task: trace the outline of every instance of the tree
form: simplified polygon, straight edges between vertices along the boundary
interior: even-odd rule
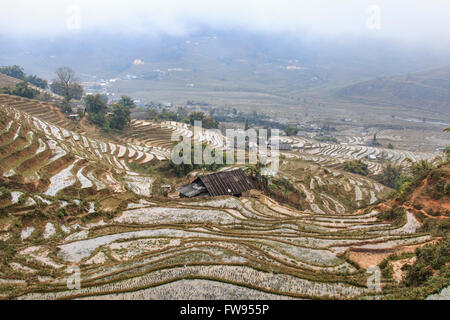
[[[205,117],[205,116],[203,112],[191,112],[193,113],[189,114],[189,121],[191,125],[194,125],[194,122],[197,121],[203,121]]]
[[[123,95],[119,101],[118,103],[125,107],[129,107],[131,109],[136,107],[136,105],[133,100],[129,96]]]
[[[287,126],[285,130],[285,131],[288,136],[292,136],[297,134],[298,130],[297,128],[289,126]]]
[[[350,172],[362,175],[368,175],[369,173],[368,165],[361,160],[353,160],[349,161],[346,161],[344,164],[344,170]]]
[[[63,97],[67,103],[74,99],[81,99],[83,93],[83,89],[79,83],[75,76],[75,72],[71,69],[67,67],[63,67],[56,70],[57,79],[53,80],[53,81],[50,87],[51,91]]]
[[[110,118],[110,127],[114,129],[123,130],[129,123],[131,119],[130,118],[130,108],[119,103],[113,105],[112,114]]]
[[[0,67],[0,73],[2,73],[6,75],[17,79],[24,80],[25,80],[25,76],[26,76],[23,70],[23,68],[17,65],[12,65],[14,66],[8,66]]]
[[[390,142],[387,146],[387,148],[392,149],[394,149],[394,145],[391,143]]]
[[[105,114],[107,109],[106,103],[103,100],[100,94],[94,95],[88,95],[84,98],[84,102],[86,109],[88,113],[88,119],[93,123],[99,126],[104,127],[108,127],[107,122],[105,118]]]
[[[428,174],[434,167],[432,163],[427,160],[422,160],[413,164],[411,167],[411,171],[413,175],[416,179],[421,179],[425,178]]]
[[[106,104],[99,93],[95,95],[89,95],[85,96],[84,101],[85,106],[88,113],[106,113],[107,108]]]
[[[399,188],[403,181],[402,180],[402,170],[400,167],[391,165],[389,162],[385,168],[384,168],[382,173],[381,176],[381,182],[385,185],[392,188],[397,189]]]
[[[209,115],[205,117],[203,121],[203,128],[208,129],[217,129],[218,127],[219,122],[215,120],[212,116]]]

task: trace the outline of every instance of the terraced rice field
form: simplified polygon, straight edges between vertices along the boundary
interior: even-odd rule
[[[180,137],[190,138],[196,142],[203,142],[208,144],[213,148],[223,148],[226,139],[219,133],[213,130],[207,130],[193,127],[184,123],[179,123],[172,121],[155,122],[140,120],[131,120],[131,130],[121,137],[125,142],[130,143],[149,148],[156,153],[160,153],[160,156],[167,158],[169,157],[175,141],[178,141]]]
[[[352,247],[366,250],[420,244],[430,239],[427,235],[413,234],[406,229],[416,225],[408,219],[403,226],[397,227],[376,223],[377,210],[356,214],[338,214],[327,216],[299,211],[278,204],[262,195],[259,199],[223,197],[204,201],[177,201],[162,203],[143,201],[132,203],[114,218],[89,225],[64,226],[55,222],[53,226],[26,231],[34,235],[34,240],[45,237],[50,243],[36,244],[26,238],[22,240],[23,248],[11,263],[32,274],[47,275],[41,279],[26,280],[28,286],[14,290],[15,297],[22,299],[101,298],[147,298],[162,297],[175,299],[185,297],[184,289],[191,290],[192,298],[211,297],[220,298],[224,290],[232,298],[264,297],[321,298],[356,298],[375,294],[365,286],[366,274],[347,262],[341,254]],[[74,265],[81,266],[81,288],[72,290],[66,288],[66,268]],[[193,289],[201,283],[198,291]]]
[[[144,164],[159,156],[147,148],[129,144],[125,146],[92,139],[85,136],[55,125],[2,104],[2,111],[5,120],[3,124],[0,139],[2,153],[0,157],[1,175],[11,183],[22,185],[26,188],[35,192],[41,192],[46,196],[55,196],[65,189],[78,190],[86,190],[92,193],[105,189],[117,192],[127,189],[132,189],[136,194],[150,195],[151,178],[140,176],[130,170],[128,166],[130,162]]]
[[[430,160],[436,157],[438,153],[413,152],[402,150],[397,150],[375,147],[364,145],[363,141],[355,139],[351,140],[352,144],[348,143],[344,144],[338,144],[318,142],[310,139],[299,137],[285,137],[280,140],[293,145],[295,151],[285,153],[289,156],[327,166],[338,166],[348,160],[364,159],[369,166],[369,170],[374,174],[379,174],[381,171],[385,162],[389,162],[398,166],[409,166],[411,162],[408,159],[414,162],[426,159]],[[370,160],[366,158],[373,155],[378,160]],[[352,139],[352,137],[347,138]]]
[[[166,123],[167,130],[158,129],[162,125],[135,121],[127,145],[96,140],[51,123],[3,103],[0,110],[0,178],[3,187],[0,191],[0,244],[6,249],[0,268],[0,298],[25,299],[155,299],[255,299],[318,298],[350,299],[378,297],[379,293],[367,287],[368,272],[347,259],[349,251],[374,252],[418,245],[431,241],[428,234],[417,233],[418,221],[409,212],[400,225],[378,222],[379,207],[374,202],[390,191],[370,179],[345,173],[335,168],[325,170],[323,164],[292,158],[283,160],[279,174],[291,182],[305,197],[300,209],[281,204],[262,194],[239,198],[221,197],[202,199],[162,199],[152,197],[152,184],[155,177],[138,174],[129,168],[129,162],[146,163],[154,159],[163,159],[168,147],[164,140],[176,130],[185,135],[193,132],[185,125]],[[220,146],[223,140],[215,134],[203,133],[195,138]],[[74,267],[80,268],[80,288],[67,287]],[[316,154],[301,151],[285,153],[303,156]],[[154,137],[143,138],[139,133],[140,128],[145,135],[154,131]],[[158,141],[156,135],[160,131],[167,137]],[[331,159],[334,151],[326,151]]]
[[[76,123],[62,115],[57,106],[53,105],[52,104],[20,97],[0,94],[0,105],[7,105],[16,109],[22,111],[58,126],[63,127],[69,130],[75,130],[76,126]]]

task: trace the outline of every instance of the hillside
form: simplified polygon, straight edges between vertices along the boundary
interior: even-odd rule
[[[14,87],[18,82],[19,84],[20,80],[10,77],[1,73],[0,74],[0,88],[9,87],[7,86]]]
[[[12,100],[4,102],[0,109],[0,182],[0,243],[2,263],[0,267],[0,297],[24,299],[90,298],[117,299],[225,298],[234,299],[303,298],[367,298],[377,293],[365,286],[367,279],[366,266],[353,263],[357,252],[395,252],[417,247],[433,241],[433,235],[419,230],[421,225],[417,217],[408,211],[397,221],[386,221],[378,217],[386,210],[382,200],[390,190],[370,178],[342,172],[338,164],[346,158],[358,157],[381,150],[359,146],[347,146],[337,149],[331,144],[296,141],[302,149],[284,153],[277,182],[271,193],[256,192],[240,198],[229,197],[181,199],[157,195],[161,173],[151,169],[144,175],[142,169],[155,167],[167,156],[169,131],[189,136],[193,133],[184,124],[134,121],[131,131],[122,137],[123,145],[89,137],[64,128],[15,108]],[[81,267],[81,289],[66,290],[67,267]],[[222,145],[222,138],[206,131],[195,136],[197,140]],[[404,155],[395,149],[387,156],[403,163]],[[282,202],[286,196],[293,203],[298,200],[296,207]],[[53,111],[48,108],[39,113],[44,117]]]
[[[396,105],[402,105],[414,108],[448,113],[450,109],[450,67],[445,67],[437,69],[408,74],[403,76],[383,77],[379,77],[375,79],[350,85],[338,91],[338,94],[349,98],[362,100],[368,102]]]

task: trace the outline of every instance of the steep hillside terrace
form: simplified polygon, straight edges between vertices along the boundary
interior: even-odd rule
[[[145,164],[155,159],[165,159],[159,154],[155,154],[147,148],[130,144],[125,146],[93,139],[55,125],[10,106],[2,105],[0,112],[1,119],[0,128],[0,169],[1,179],[4,185],[16,186],[34,192],[40,192],[48,196],[55,196],[59,194],[79,192],[85,189],[92,193],[106,189],[115,193],[124,191],[128,189],[144,196],[149,196],[151,187],[150,178],[140,176],[129,168],[129,163]],[[139,184],[145,185],[142,189]]]
[[[53,104],[31,99],[20,97],[0,94],[0,106],[6,106],[13,107],[18,110],[25,112],[31,115],[58,126],[63,127],[68,130],[75,130],[77,126],[76,122],[69,119],[63,114],[60,112],[58,107]]]

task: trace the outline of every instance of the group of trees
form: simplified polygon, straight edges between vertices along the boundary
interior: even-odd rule
[[[17,79],[22,80],[25,82],[28,82],[40,88],[45,89],[49,86],[48,85],[47,81],[34,75],[26,75],[23,68],[17,65],[12,65],[14,66],[6,66],[0,67],[0,73],[4,74]]]
[[[344,170],[349,172],[358,174],[366,176],[370,173],[369,172],[368,166],[366,163],[359,159],[360,160],[354,160],[346,161],[344,164]]]
[[[106,130],[112,128],[110,129],[122,130],[127,127],[131,119],[130,117],[131,113],[130,107],[134,107],[135,105],[132,99],[127,96],[122,96],[118,103],[111,105],[110,113],[108,116],[108,106],[101,94],[94,95],[87,95],[84,99],[84,104],[88,113],[88,120]]]
[[[202,112],[193,112],[189,113],[185,108],[180,107],[175,111],[171,111],[167,109],[163,109],[159,112],[151,107],[147,113],[149,119],[154,120],[173,121],[182,122],[194,125],[195,121],[202,121],[202,127],[206,129],[213,129],[218,128],[219,122],[210,115],[208,115]]]
[[[39,91],[34,89],[29,86],[27,82],[23,81],[19,83],[14,87],[7,87],[0,89],[0,93],[12,95],[14,95],[27,98],[32,99],[39,95]]]
[[[191,152],[190,159],[187,163],[183,163],[177,164],[171,159],[169,162],[169,168],[175,172],[178,177],[182,177],[187,176],[188,173],[192,171],[201,169],[211,171],[215,171],[221,167],[223,167],[226,162],[226,154],[222,150],[218,149],[206,149],[211,147],[204,143],[195,143],[191,145]],[[218,163],[215,161],[209,164],[202,160],[201,163],[195,163],[195,154],[194,152],[195,148],[202,150],[201,155],[208,151],[212,158],[215,158],[217,152],[215,151],[222,152],[222,163]],[[179,154],[180,157],[184,157],[183,150],[184,149],[180,149]]]

